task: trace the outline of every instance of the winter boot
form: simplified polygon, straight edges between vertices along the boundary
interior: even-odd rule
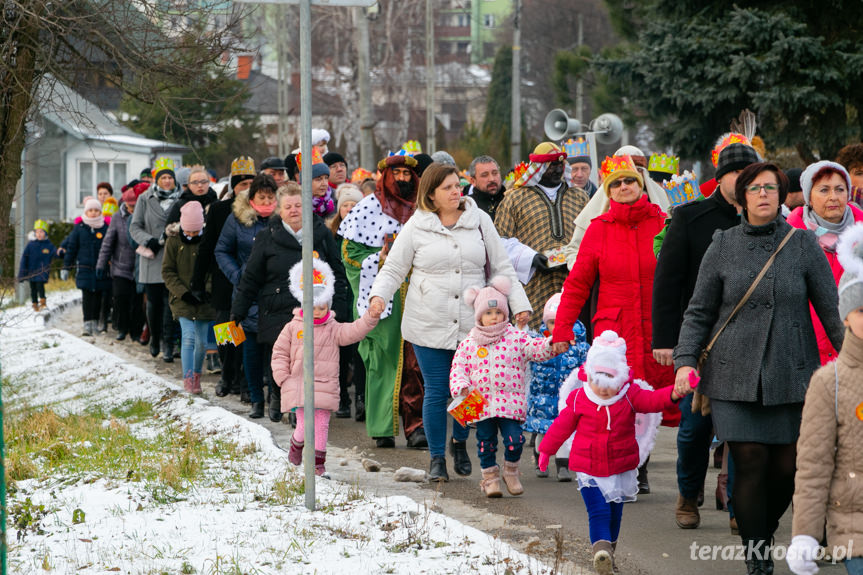
[[[502,474],[503,480],[509,493],[512,495],[521,495],[524,491],[520,478],[519,462],[514,462],[504,461],[504,465]]]
[[[360,422],[365,422],[365,409],[364,394],[357,394],[355,397],[355,421]]]
[[[273,385],[270,393],[268,414],[269,418],[272,422],[280,422],[282,419],[280,387]]]
[[[223,397],[227,396],[230,392],[230,384],[222,378],[218,382],[215,387],[215,394],[219,397]]]
[[[568,465],[568,459],[555,458],[556,469],[556,473],[558,482],[572,482],[572,477]]]
[[[700,523],[700,515],[696,499],[686,498],[682,495],[678,495],[675,513],[676,522],[679,528],[684,529],[694,529],[698,527]]]
[[[650,488],[648,480],[648,471],[647,467],[649,462],[649,455],[643,465],[638,468],[637,480],[638,488],[638,494],[650,494]]]
[[[613,569],[614,559],[613,555],[614,551],[611,542],[604,540],[600,540],[592,545],[594,556],[593,563],[595,571],[597,575],[613,575]]]
[[[142,329],[142,331],[138,342],[142,345],[148,345],[150,342],[150,333],[148,325],[145,323]],[[153,356],[158,355],[158,345],[156,348],[156,354]],[[151,347],[151,355],[152,353],[152,345]]]
[[[35,302],[32,302],[32,308],[34,312],[36,312],[40,311],[39,303]]]
[[[453,440],[450,444],[450,452],[453,458],[454,470],[457,475],[464,476],[470,475],[472,471],[472,465],[466,449],[466,441],[459,441]]]
[[[194,393],[194,377],[191,375],[187,377],[184,377],[183,381],[184,385],[184,390],[189,393]]]
[[[215,352],[211,353],[206,353],[206,369],[209,374],[217,374],[222,372],[222,368],[218,353]]]
[[[350,406],[351,404],[350,397],[345,396],[340,399],[338,408],[334,414],[336,418],[341,418],[343,419],[350,418],[351,414]]]
[[[429,476],[429,482],[448,482],[449,478],[446,466],[446,461],[444,457],[432,457],[430,461]],[[388,440],[393,438],[384,438]]]
[[[289,457],[289,461],[296,466],[300,465],[302,461],[302,454],[304,447],[304,442],[297,442],[292,435],[290,440]]]
[[[95,323],[91,320],[86,320],[88,321],[84,321],[83,326],[82,335],[88,337],[93,335],[95,327]]]
[[[46,298],[40,298],[39,303],[39,311],[47,309],[47,307]]]
[[[329,478],[329,476],[326,472],[325,466],[326,458],[326,451],[315,450],[315,475],[320,476],[325,478]]]
[[[201,379],[202,373],[193,373],[193,386],[192,393],[199,395],[202,393],[201,383]]]
[[[254,402],[250,404],[252,408],[248,416],[252,419],[258,419],[263,418],[264,414],[264,408],[265,404],[262,400],[261,402]]]
[[[480,482],[481,491],[489,498],[498,498],[502,496],[500,477],[500,467],[496,465],[482,470],[482,479]]]
[[[174,359],[174,345],[171,336],[163,337],[164,340],[162,346],[162,358],[165,363],[173,363]]]
[[[108,329],[108,323],[109,319],[107,314],[100,316],[100,320],[98,322],[99,333],[107,333]]]
[[[248,404],[252,403],[250,393],[247,389],[243,389],[240,393],[240,399],[241,403]]]

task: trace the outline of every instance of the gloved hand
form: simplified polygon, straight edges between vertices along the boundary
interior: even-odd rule
[[[550,269],[548,265],[548,259],[545,255],[537,253],[534,257],[532,261],[532,266],[536,268],[537,271],[547,271]]]
[[[539,470],[543,472],[547,471],[549,463],[550,457],[548,454],[540,452],[538,459],[538,466]]]
[[[181,296],[181,300],[191,305],[195,305],[195,306],[199,305],[203,302],[191,292],[187,291]]]
[[[62,269],[60,272],[60,279],[63,281],[67,281],[69,278],[69,273],[68,269]]]
[[[96,279],[99,280],[103,280],[105,277],[105,269],[103,268],[97,268],[95,271]]]
[[[229,321],[231,321],[238,325],[245,319],[245,317],[238,314],[232,313],[231,312],[229,319]]]
[[[158,253],[162,246],[156,238],[152,238],[146,242],[146,247],[149,249],[155,254]]]
[[[210,301],[210,294],[203,291],[197,290],[193,288],[190,290],[193,296],[203,303]]]
[[[807,535],[798,535],[793,537],[791,545],[787,549],[786,559],[790,569],[795,575],[815,575],[819,570],[814,560],[818,552],[819,548],[818,542],[814,537]]]

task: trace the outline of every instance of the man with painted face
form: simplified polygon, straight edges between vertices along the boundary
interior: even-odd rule
[[[424,449],[428,446],[422,422],[423,383],[412,345],[401,338],[401,325],[405,288],[396,292],[377,325],[359,344],[359,352],[367,371],[365,404],[367,433],[376,440],[378,447],[394,447],[399,425],[395,405],[401,413],[408,447]],[[358,318],[368,310],[370,289],[395,237],[414,212],[419,180],[415,171],[418,162],[411,155],[389,155],[377,165],[382,175],[377,182],[376,191],[363,199],[349,212],[339,228],[338,234],[343,237],[342,255],[347,277],[354,295],[353,310]]]
[[[570,165],[566,163],[566,153],[554,143],[545,142],[538,145],[529,157],[530,163],[525,171],[518,177],[512,190],[506,194],[496,214],[495,224],[504,241],[517,274],[523,284],[533,309],[542,309],[550,297],[561,290],[567,275],[567,266],[549,266],[546,254],[553,250],[561,250],[566,244],[574,231],[574,221],[589,200],[587,192],[572,185]],[[531,329],[538,329],[542,319],[540,313],[530,320]]]

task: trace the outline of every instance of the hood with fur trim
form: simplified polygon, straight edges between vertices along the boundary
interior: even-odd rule
[[[247,190],[236,195],[236,197],[232,205],[232,212],[238,223],[246,227],[251,227],[257,222],[258,215],[252,206],[251,207]]]

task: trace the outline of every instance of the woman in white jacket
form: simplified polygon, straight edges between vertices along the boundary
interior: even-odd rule
[[[394,242],[370,291],[369,305],[385,312],[391,297],[410,273],[401,328],[403,338],[412,343],[424,381],[423,420],[431,457],[430,476],[431,481],[448,481],[445,457],[450,368],[456,348],[475,324],[474,310],[462,300],[465,288],[486,284],[492,276],[505,275],[511,279],[513,288],[508,300],[517,322],[526,322],[532,311],[526,295],[516,276],[504,247],[490,217],[478,208],[471,197],[462,197],[457,169],[451,165],[433,164],[424,171],[419,187],[416,212],[406,223]],[[471,465],[466,449],[467,430],[454,423],[450,450],[454,458],[454,470],[460,475],[470,475]]]

